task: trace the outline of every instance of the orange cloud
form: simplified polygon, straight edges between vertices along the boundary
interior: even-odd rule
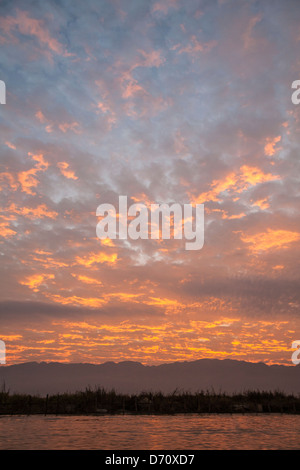
[[[92,253],[87,256],[81,257],[77,256],[76,259],[76,263],[84,266],[89,267],[96,263],[100,263],[115,264],[117,260],[117,254],[115,253],[109,254],[102,252],[98,252],[100,253]]]
[[[283,249],[287,247],[291,243],[300,240],[300,235],[298,232],[294,232],[286,230],[276,230],[268,229],[267,232],[255,234],[256,235],[242,235],[241,238],[242,241],[250,244],[250,250],[255,253],[262,251],[267,251],[273,249]]]
[[[266,156],[272,156],[274,155],[276,151],[281,150],[278,148],[276,149],[274,148],[277,143],[281,141],[281,136],[278,136],[274,138],[268,138],[266,139],[266,143],[264,147],[264,151]]]
[[[37,111],[35,114],[35,115],[37,118],[41,123],[45,123],[47,120],[42,111]]]
[[[41,264],[44,268],[49,269],[47,268],[68,267],[70,263],[66,263],[57,259],[55,259],[51,256],[51,253],[43,251],[44,250],[35,250],[35,251],[31,256],[32,260],[33,260]]]
[[[106,246],[113,247],[115,246],[112,240],[112,239],[107,238],[105,239],[100,240],[101,244],[101,245]]]
[[[8,172],[4,172],[0,173],[0,184],[0,191],[2,191],[7,184],[13,191],[16,191],[18,188],[18,183],[15,178],[14,175]]]
[[[6,342],[14,341],[18,341],[22,340],[23,336],[21,335],[15,335],[11,334],[9,335],[5,335],[1,334],[1,340],[2,340]]]
[[[41,285],[45,284],[47,280],[54,279],[55,276],[52,274],[34,274],[36,275],[29,276],[24,280],[19,282],[20,284],[28,287],[34,291],[34,292],[38,292]]]
[[[75,174],[74,172],[69,169],[69,164],[66,162],[59,162],[58,161],[57,166],[60,170],[63,176],[64,176],[69,179],[72,179],[77,180],[78,178]]]
[[[143,303],[147,305],[160,307],[165,308],[167,313],[171,313],[169,312],[175,313],[180,309],[185,307],[185,305],[180,303],[180,302],[175,299],[164,298],[154,297],[149,297],[149,300],[145,300]]]
[[[284,269],[284,265],[275,265],[277,266],[273,266],[272,269],[278,271],[276,270],[280,270]]]
[[[64,133],[68,132],[69,130],[72,131],[77,134],[80,134],[81,132],[79,128],[79,123],[75,121],[71,122],[63,122],[61,123],[52,121],[45,116],[43,112],[40,110],[35,113],[36,118],[43,124],[47,124],[45,127],[46,132],[50,133],[53,132],[53,126],[58,127],[59,130]]]
[[[230,215],[229,216],[227,212],[223,212],[222,215],[222,219],[226,219],[230,220],[234,219],[238,219],[242,218],[246,216],[246,214],[244,213]]]
[[[250,167],[246,165],[245,165],[241,167],[241,177],[240,186],[241,186],[238,191],[239,192],[240,192],[248,188],[248,186],[254,186],[258,184],[266,182],[280,179],[279,175],[274,175],[269,173],[265,173],[260,169],[256,167]]]
[[[112,298],[116,297],[121,301],[134,301],[135,298],[140,297],[141,294],[133,294],[121,292],[116,292],[118,293],[112,293],[107,295],[108,298]]]
[[[136,203],[140,203],[145,204],[150,210],[151,204],[155,203],[156,202],[152,200],[144,193],[139,193],[134,196],[131,196],[131,199]]]
[[[45,217],[54,219],[58,216],[58,212],[52,211],[45,205],[47,204],[41,204],[38,206],[34,208],[27,207],[17,208],[16,204],[11,204],[6,210],[7,212],[11,212],[15,214],[21,215],[27,217],[31,219],[43,218]]]
[[[0,236],[2,236],[4,238],[8,238],[16,234],[16,231],[12,230],[10,226],[9,222],[5,221],[0,221]]]
[[[200,204],[209,201],[216,201],[220,200],[220,194],[226,191],[241,193],[250,187],[262,183],[280,179],[279,175],[274,175],[270,173],[264,173],[260,168],[243,165],[238,172],[232,172],[228,174],[222,179],[212,181],[210,190],[202,193],[196,197],[190,196],[192,202]]]
[[[234,188],[235,184],[236,184],[237,178],[236,174],[232,172],[232,173],[228,174],[223,180],[214,180],[211,184],[211,189],[209,191],[201,193],[198,197],[193,200],[193,202],[200,204],[209,201],[218,201],[219,199],[219,194],[226,190]]]
[[[7,142],[6,140],[5,145],[12,149],[16,150],[16,146],[10,142],[8,140]]]
[[[264,210],[269,208],[270,206],[268,202],[268,198],[264,198],[256,201],[251,205],[260,207],[260,209]]]
[[[0,236],[7,238],[13,236],[17,232],[10,227],[10,220],[15,220],[18,218],[15,216],[20,215],[32,219],[42,218],[46,217],[54,219],[59,215],[54,211],[49,210],[45,204],[42,204],[34,208],[26,207],[19,208],[13,203],[7,208],[1,209],[2,213],[0,216]]]
[[[53,131],[53,127],[54,123],[50,121],[50,120],[46,118],[42,111],[41,112],[40,110],[36,112],[35,115],[39,121],[43,124],[47,124],[45,127],[45,129],[47,133],[51,133]]]
[[[62,361],[75,360],[82,361],[83,357],[92,362],[97,363],[112,360],[119,362],[121,358],[140,361],[147,364],[184,360],[194,360],[202,358],[211,358],[230,357],[241,360],[254,361],[261,360],[262,354],[266,363],[290,362],[290,334],[294,334],[294,321],[285,322],[273,321],[256,321],[246,322],[234,315],[231,319],[227,314],[212,321],[207,320],[185,321],[178,322],[174,329],[174,322],[166,319],[152,319],[147,323],[144,318],[142,323],[128,320],[120,322],[118,318],[111,317],[107,323],[103,323],[103,319],[85,321],[53,320],[49,331],[27,328],[9,333],[3,338],[10,342],[10,358],[19,361],[29,360],[33,355],[32,351],[38,350],[44,360],[57,360]],[[95,297],[87,297],[73,296],[64,298],[58,295],[53,296],[48,294],[46,296],[56,302],[77,306],[83,305],[94,308],[101,308],[106,299],[99,299]],[[43,337],[39,334],[35,337],[32,333],[50,333],[50,337]],[[55,348],[42,348],[42,344],[55,344]],[[19,345],[22,337],[22,346]]]
[[[101,94],[101,100],[96,104],[97,109],[96,113],[98,114],[101,110],[101,112],[104,116],[105,114],[106,122],[108,124],[108,128],[111,129],[113,124],[115,124],[117,120],[117,116],[115,111],[114,110],[114,106],[109,97],[109,93],[107,87],[102,80],[96,80],[95,83],[99,89],[99,90]]]
[[[79,275],[75,274],[72,273],[72,276],[76,278],[78,280],[84,283],[88,284],[99,285],[103,285],[103,283],[99,280],[83,275]]]
[[[18,180],[21,185],[22,191],[26,193],[31,195],[35,195],[36,193],[31,189],[37,187],[39,183],[38,179],[35,177],[36,173],[39,170],[33,169],[32,169],[27,171],[21,172],[18,175]]]
[[[122,93],[122,97],[125,99],[132,98],[138,94],[148,95],[147,91],[143,88],[133,76],[132,74],[135,69],[139,67],[158,67],[162,65],[165,61],[160,50],[153,50],[149,52],[142,50],[137,50],[142,57],[137,59],[136,59],[135,63],[130,66],[127,70],[121,72],[120,80],[118,80],[123,90]],[[128,114],[134,114],[134,111],[128,109]]]
[[[34,168],[29,170],[18,173],[18,180],[21,186],[21,190],[26,193],[32,195],[37,194],[31,189],[38,186],[39,182],[36,176],[38,172],[47,170],[49,163],[45,161],[43,155],[41,154],[36,155],[29,152],[28,151],[28,155],[32,157],[37,163]]]
[[[101,298],[86,297],[74,296],[64,297],[60,295],[56,294],[46,294],[47,297],[54,301],[63,305],[78,305],[95,308],[100,307],[107,302],[105,299]]]
[[[51,257],[44,259],[35,256],[31,256],[33,260],[38,262],[46,269],[52,268],[67,267],[69,266],[69,263],[66,263],[62,261],[59,261]]]
[[[11,228],[10,223],[12,220],[16,220],[16,218],[14,214],[5,214],[3,213],[7,211],[3,209],[1,209],[2,213],[0,215],[0,235],[4,238],[8,238],[15,235],[17,232]]]

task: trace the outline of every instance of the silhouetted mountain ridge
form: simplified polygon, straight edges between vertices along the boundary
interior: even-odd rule
[[[286,393],[300,394],[300,366],[267,365],[262,362],[255,363],[228,359],[201,359],[199,360],[168,363],[157,365],[144,365],[138,362],[131,361],[113,362],[109,361],[102,364],[80,363],[39,362],[31,362],[0,367],[0,387],[4,382],[6,388],[13,392],[45,395],[83,390],[87,387],[95,388],[102,387],[108,390],[114,389],[118,392],[128,393],[132,394],[147,391],[170,393],[176,389],[181,391],[196,392],[202,390],[214,390],[228,393],[243,392],[249,390],[261,390],[272,391],[279,390]]]

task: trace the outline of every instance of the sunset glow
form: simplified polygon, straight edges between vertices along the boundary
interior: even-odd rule
[[[1,5],[0,38],[3,59],[0,79],[6,82],[7,102],[1,106],[0,225],[1,283],[0,316],[0,339],[6,343],[7,365],[32,361],[92,362],[133,360],[147,364],[215,358],[291,365],[292,342],[300,338],[299,310],[300,306],[299,270],[300,248],[300,107],[291,103],[291,83],[299,77],[299,15],[293,15],[288,3],[241,1],[237,10],[233,2],[217,0],[206,2],[175,0],[112,2],[69,2],[65,9],[59,1],[49,9],[44,1],[37,10],[33,2],[5,2]],[[186,251],[184,239],[97,239],[97,206],[108,203],[118,207],[119,195],[127,195],[128,204],[205,204],[204,248]]]

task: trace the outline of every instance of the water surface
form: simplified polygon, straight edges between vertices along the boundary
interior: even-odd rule
[[[195,450],[210,449],[214,450],[223,449],[300,449],[300,415],[263,414],[253,415],[226,414],[222,415],[212,414],[195,414],[185,415],[181,414],[169,416],[147,416],[143,415],[135,416],[126,415],[100,416],[0,416],[0,449],[31,449],[35,450],[52,449],[78,449],[127,450]]]

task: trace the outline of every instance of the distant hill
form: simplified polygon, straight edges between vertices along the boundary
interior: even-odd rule
[[[102,387],[108,390],[114,389],[119,392],[132,394],[147,391],[169,393],[175,390],[194,392],[202,390],[231,393],[250,390],[271,391],[279,390],[286,393],[300,394],[300,366],[267,365],[263,363],[255,363],[233,360],[202,359],[197,361],[187,362],[178,362],[153,366],[145,366],[140,363],[128,361],[116,363],[108,362],[102,364],[74,363],[40,362],[42,363],[32,362],[8,366],[0,366],[0,389],[5,382],[5,387],[12,392],[36,394],[44,395],[85,390],[86,387]]]

